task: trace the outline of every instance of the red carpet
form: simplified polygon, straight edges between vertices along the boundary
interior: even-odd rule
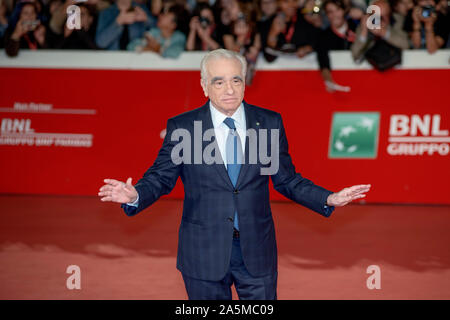
[[[0,200],[2,213],[0,217],[0,299],[187,299],[183,282],[176,265],[177,232],[181,216],[182,201],[162,199],[136,217],[127,217],[117,204],[104,204],[95,197],[18,196],[1,195]],[[336,210],[329,220],[291,202],[273,202],[272,209],[276,226],[279,256],[278,299],[450,299],[450,206],[438,206],[350,205]],[[81,290],[67,290],[66,284],[68,265],[78,265],[81,269]],[[381,289],[369,290],[366,285],[368,265],[378,265],[381,270]]]

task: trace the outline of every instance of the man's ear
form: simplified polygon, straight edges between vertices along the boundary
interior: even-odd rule
[[[200,81],[200,83],[204,93],[205,97],[208,97],[208,92],[206,84],[203,80],[202,78]]]

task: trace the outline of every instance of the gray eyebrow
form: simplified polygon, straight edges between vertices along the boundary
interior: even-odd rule
[[[212,84],[217,81],[219,80],[223,80],[223,77],[213,77],[211,81],[211,85]]]
[[[217,81],[220,80],[222,80],[223,82],[224,78],[222,77],[213,77],[211,81],[211,85],[212,84]],[[235,76],[231,79],[236,80],[236,79],[242,81],[244,80],[239,76]]]

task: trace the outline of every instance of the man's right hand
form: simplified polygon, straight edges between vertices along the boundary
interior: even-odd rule
[[[127,179],[126,183],[117,180],[111,179],[104,179],[105,184],[100,188],[100,192],[97,194],[101,197],[101,201],[107,201],[121,203],[131,203],[136,201],[138,195],[137,191],[132,184],[132,179],[131,177]]]

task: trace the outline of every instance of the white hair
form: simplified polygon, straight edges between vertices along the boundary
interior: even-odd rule
[[[222,49],[217,49],[207,53],[202,59],[200,64],[201,74],[201,80],[205,85],[207,82],[207,65],[210,60],[223,59],[235,59],[239,61],[241,65],[242,73],[244,80],[246,75],[247,65],[246,59],[240,54],[236,52],[230,50]]]

